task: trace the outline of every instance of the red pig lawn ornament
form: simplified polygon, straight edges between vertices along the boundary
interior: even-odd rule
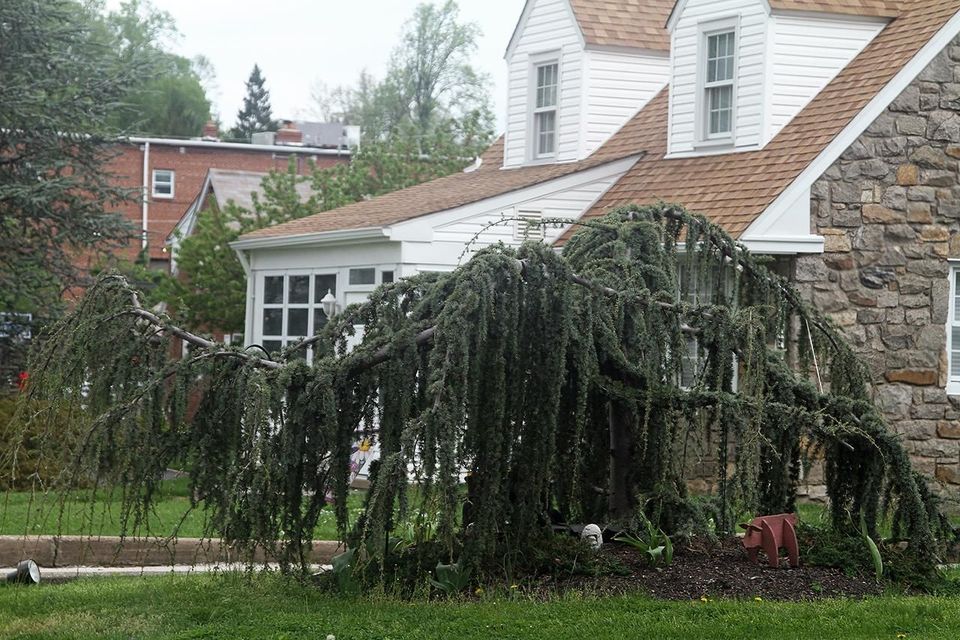
[[[751,560],[755,563],[759,563],[759,548],[763,549],[767,556],[769,565],[774,568],[779,567],[779,550],[781,546],[786,549],[791,567],[799,567],[799,552],[796,532],[797,514],[780,514],[778,515],[756,517],[751,523],[739,525],[746,530],[743,540],[743,544]]]

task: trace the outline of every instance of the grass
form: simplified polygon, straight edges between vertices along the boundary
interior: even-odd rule
[[[499,638],[589,638],[593,640],[634,637],[673,638],[832,638],[956,638],[960,632],[960,599],[935,598],[881,597],[862,601],[832,600],[814,603],[780,603],[761,601],[662,602],[639,596],[593,598],[587,595],[569,595],[546,602],[527,601],[522,594],[487,596],[481,601],[404,602],[387,598],[340,598],[274,575],[247,576],[230,574],[215,576],[97,579],[31,588],[0,585],[0,637],[41,639],[214,638],[324,639],[329,633],[339,640],[383,638],[418,640],[453,638],[464,640]]]
[[[64,502],[61,510],[60,495],[25,492],[9,492],[0,496],[0,535],[47,534],[80,535],[121,535],[121,495],[117,490],[110,496],[102,495],[92,502],[85,492],[71,493]],[[185,538],[203,537],[207,533],[207,516],[202,508],[190,509],[189,484],[185,478],[162,483],[161,493],[150,516],[147,527],[137,534],[165,537],[171,535],[179,522],[178,536]],[[325,510],[321,515],[313,538],[320,540],[336,540],[337,536],[335,520],[332,510]],[[352,513],[357,513],[362,506],[363,492],[352,492],[347,505]]]

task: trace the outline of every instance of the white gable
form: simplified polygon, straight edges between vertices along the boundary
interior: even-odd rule
[[[670,20],[673,60],[671,83],[669,135],[669,154],[676,156],[697,155],[757,149],[766,144],[822,90],[885,26],[887,20],[854,16],[777,11],[772,13],[767,0],[685,0],[678,4]],[[734,68],[732,131],[729,136],[712,140],[708,131],[706,62],[708,36],[718,31],[733,31],[736,40]]]

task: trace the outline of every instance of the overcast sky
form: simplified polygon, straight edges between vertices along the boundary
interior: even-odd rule
[[[255,62],[259,64],[266,78],[275,118],[310,118],[312,88],[319,81],[331,87],[353,83],[364,68],[379,78],[383,76],[390,52],[399,39],[401,28],[421,0],[214,0],[153,0],[153,5],[172,14],[182,35],[172,48],[189,58],[202,53],[214,64],[217,83],[210,96],[224,126],[233,126],[244,95],[244,84]],[[491,92],[497,110],[498,127],[502,128],[506,75],[503,54],[525,0],[459,0],[461,20],[475,22],[483,30],[474,66],[492,76]],[[111,0],[108,5],[117,7],[121,0]]]

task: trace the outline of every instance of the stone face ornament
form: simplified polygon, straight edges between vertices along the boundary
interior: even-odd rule
[[[588,524],[583,529],[581,533],[581,539],[584,541],[595,551],[599,550],[603,543],[603,539],[602,532],[599,526],[595,524]]]

